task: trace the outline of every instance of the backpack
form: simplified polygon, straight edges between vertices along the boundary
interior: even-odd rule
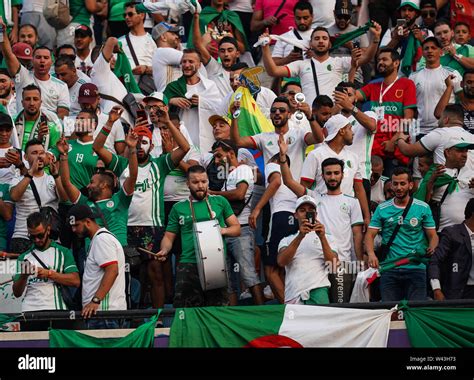
[[[45,0],[43,8],[43,13],[44,17],[48,23],[53,27],[57,29],[62,29],[69,25],[72,20],[69,9],[69,0]]]

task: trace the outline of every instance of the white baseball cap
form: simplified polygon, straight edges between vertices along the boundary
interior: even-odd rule
[[[168,105],[168,99],[164,93],[156,91],[143,98],[143,100],[145,103],[149,101],[150,100],[156,100],[161,101],[166,105]]]
[[[328,133],[327,137],[325,139],[326,142],[330,141],[336,137],[340,129],[341,129],[350,124],[350,120],[341,114],[336,114],[329,118],[328,120],[324,125]]]
[[[461,136],[452,136],[447,142],[444,147],[444,149],[449,149],[453,147],[460,148],[474,149],[474,138],[469,138],[467,139]]]
[[[312,197],[308,195],[304,195],[296,200],[295,212],[299,207],[304,204],[310,204],[317,208],[317,204],[316,200]]]

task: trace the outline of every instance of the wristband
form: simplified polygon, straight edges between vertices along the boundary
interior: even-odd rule
[[[110,129],[106,129],[104,126],[101,131],[101,133],[107,137],[108,137],[111,131]]]
[[[57,179],[59,176],[59,174],[56,174],[51,176],[55,179]]]
[[[2,251],[1,253],[0,251],[0,260],[6,260],[7,254],[7,253]]]
[[[31,181],[33,179],[32,175],[28,173],[27,172],[24,176],[25,178],[29,178]]]
[[[287,160],[282,161],[282,160],[279,159],[279,163],[282,164],[288,163],[287,162]]]
[[[311,118],[306,117],[308,118],[306,119],[310,122],[315,121],[315,118],[313,114],[312,113]]]

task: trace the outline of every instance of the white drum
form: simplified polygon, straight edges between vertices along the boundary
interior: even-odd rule
[[[208,220],[210,221],[195,222],[193,225],[195,251],[199,276],[202,288],[204,291],[227,287],[227,278],[226,265],[223,242],[220,226],[218,220]]]

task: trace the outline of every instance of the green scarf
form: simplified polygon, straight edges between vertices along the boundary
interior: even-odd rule
[[[427,194],[427,186],[429,181],[436,169],[436,165],[432,164],[420,184],[418,190],[414,193],[414,198],[423,201],[425,201]],[[442,174],[444,175],[438,177],[435,181],[433,186],[433,190],[443,186],[448,185],[448,194],[452,193],[456,190],[457,184],[457,179],[452,177],[447,174]]]
[[[365,25],[360,27],[356,29],[351,32],[345,33],[340,35],[333,41],[331,51],[336,49],[340,47],[346,43],[353,40],[358,37],[367,33],[370,29],[370,28],[374,26],[373,22],[369,21]]]
[[[217,18],[222,22],[228,22],[234,26],[242,35],[244,39],[244,43],[247,50],[248,45],[245,32],[240,19],[237,13],[233,11],[225,10],[219,13],[214,7],[206,6],[200,14],[200,29],[201,35],[205,33],[205,29],[208,24],[212,21]],[[194,20],[190,27],[190,34],[188,38],[187,45],[188,48],[194,48],[192,37],[193,26]]]
[[[390,259],[387,259],[380,263],[379,272],[381,275],[388,270],[410,264],[419,264],[421,263],[426,264],[430,262],[430,257],[426,255],[426,251],[421,251],[411,252],[402,258],[398,257]]]
[[[174,81],[169,83],[167,86],[164,91],[164,95],[170,100],[173,98],[182,97],[182,98],[186,98],[187,87],[185,78],[186,77],[182,76],[181,77]],[[193,105],[190,107],[193,108],[197,106]]]
[[[462,64],[455,60],[454,57],[449,54],[445,54],[441,57],[440,62],[442,66],[447,66],[458,71],[462,77],[466,69],[465,68]],[[467,45],[463,45],[456,49],[456,53],[462,55],[466,57],[469,57],[469,49]]]
[[[412,32],[410,32],[407,43],[404,55],[401,64],[401,70],[405,75],[407,77],[410,75],[417,63],[421,57],[421,42],[417,39],[415,37]]]
[[[120,42],[120,50],[117,54],[117,58],[114,70],[114,74],[120,79],[126,88],[128,92],[141,94],[142,93],[138,85],[132,72],[131,66],[129,61],[127,57],[123,51]]]

